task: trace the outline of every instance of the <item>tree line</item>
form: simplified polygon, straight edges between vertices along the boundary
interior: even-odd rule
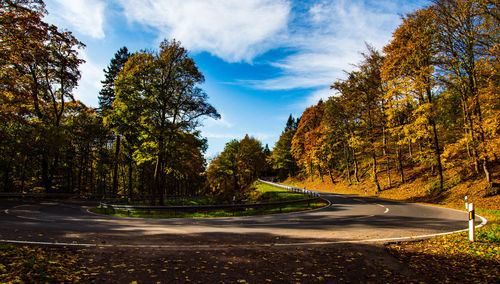
[[[243,139],[239,140],[234,139],[227,143],[223,151],[212,160],[206,172],[206,180],[209,193],[214,195],[218,195],[227,200],[235,199],[240,200],[244,199],[253,189],[253,184],[256,179],[271,172],[266,159],[270,156],[270,151],[267,145],[263,148],[260,141],[251,137],[247,134]]]
[[[423,169],[435,177],[436,189],[446,189],[446,169],[463,176],[481,176],[492,185],[500,154],[499,37],[498,2],[485,0],[436,0],[433,5],[404,16],[402,24],[393,32],[393,39],[381,52],[368,45],[361,62],[341,80],[334,82],[330,88],[337,94],[305,110],[299,119],[289,117],[284,130],[272,151],[250,136],[228,142],[225,148],[207,167],[203,154],[207,146],[198,129],[202,117],[218,118],[219,114],[207,101],[207,94],[198,86],[205,80],[186,50],[175,40],[163,40],[158,50],[130,53],[125,46],[117,51],[107,67],[99,96],[99,108],[88,107],[74,98],[73,92],[80,78],[79,66],[83,63],[77,51],[85,46],[70,33],[42,21],[46,11],[42,0],[3,0],[0,5],[0,90],[0,192],[64,192],[113,197],[119,195],[150,200],[152,204],[162,204],[166,195],[194,195],[207,193],[243,198],[257,177],[275,175],[282,179],[291,176],[328,178],[335,183],[340,177],[350,184],[359,182],[369,172],[376,191],[382,190],[379,175],[384,172],[389,187],[396,182],[395,171],[399,183],[408,182],[408,167]]]
[[[394,184],[395,178],[391,173],[396,172],[399,183],[407,182],[406,167],[421,168],[428,173],[435,176],[436,190],[446,189],[445,169],[454,169],[454,173],[463,176],[482,176],[487,183],[493,184],[493,169],[498,169],[500,150],[499,40],[499,4],[495,1],[469,0],[436,0],[432,5],[405,16],[402,23],[393,33],[393,40],[383,48],[383,53],[368,45],[361,62],[356,65],[355,70],[346,73],[346,79],[335,81],[330,88],[337,94],[306,109],[303,113],[297,126],[284,129],[270,156],[269,162],[282,178],[300,173],[303,177],[328,176],[334,184],[339,175],[349,184],[359,182],[368,168],[376,192],[381,190],[379,174],[384,171],[389,188]]]
[[[131,54],[125,47],[119,50],[106,69],[102,89],[99,94],[99,108],[90,108],[74,98],[73,92],[80,78],[79,66],[84,62],[78,55],[78,50],[85,46],[71,34],[43,21],[46,10],[42,0],[5,0],[0,3],[0,64],[0,192],[65,192],[114,197],[119,194],[134,198],[148,199],[153,204],[162,204],[165,195],[195,195],[204,190],[205,180],[203,174],[206,164],[203,154],[206,149],[206,140],[200,136],[198,129],[202,117],[218,118],[219,114],[207,101],[207,94],[198,86],[205,80],[194,61],[180,43],[174,40],[164,40],[157,51],[141,51]]]

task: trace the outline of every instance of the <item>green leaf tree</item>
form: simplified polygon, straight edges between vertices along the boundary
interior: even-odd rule
[[[181,133],[194,130],[199,124],[199,118],[206,116],[216,118],[220,117],[216,110],[207,102],[207,95],[197,85],[204,81],[204,77],[199,71],[193,59],[188,56],[187,50],[182,47],[178,41],[165,41],[161,43],[159,52],[139,52],[130,57],[115,82],[116,97],[113,107],[117,106],[116,115],[120,117],[126,117],[125,122],[133,117],[140,135],[138,139],[140,144],[152,146],[147,148],[151,151],[142,153],[145,158],[154,161],[155,166],[154,177],[154,185],[152,195],[152,203],[163,203],[163,197],[165,193],[166,175],[172,168],[171,160],[172,150],[171,146]]]

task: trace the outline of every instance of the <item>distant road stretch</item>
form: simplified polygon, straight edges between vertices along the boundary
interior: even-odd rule
[[[201,219],[144,219],[111,217],[92,214],[86,210],[98,204],[86,202],[53,201],[31,202],[0,200],[0,240],[47,244],[58,244],[80,246],[115,246],[181,248],[208,248],[226,246],[275,246],[367,242],[383,242],[406,239],[456,231],[467,228],[467,213],[463,211],[423,205],[323,192],[318,193],[332,204],[322,209],[303,212],[261,216]],[[476,225],[487,221],[476,216]]]

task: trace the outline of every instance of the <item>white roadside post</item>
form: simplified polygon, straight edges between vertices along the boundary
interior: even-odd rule
[[[474,207],[473,203],[471,203],[468,205],[469,219],[469,240],[472,242],[474,242],[475,238],[474,232],[475,226],[474,222],[475,216]]]
[[[468,210],[468,198],[466,194],[465,199],[465,209]]]

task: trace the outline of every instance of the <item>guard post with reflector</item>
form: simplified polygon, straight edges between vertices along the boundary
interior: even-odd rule
[[[474,224],[475,215],[473,202],[468,204],[469,220],[469,240],[472,242],[474,242],[475,235],[474,234],[475,222]]]

